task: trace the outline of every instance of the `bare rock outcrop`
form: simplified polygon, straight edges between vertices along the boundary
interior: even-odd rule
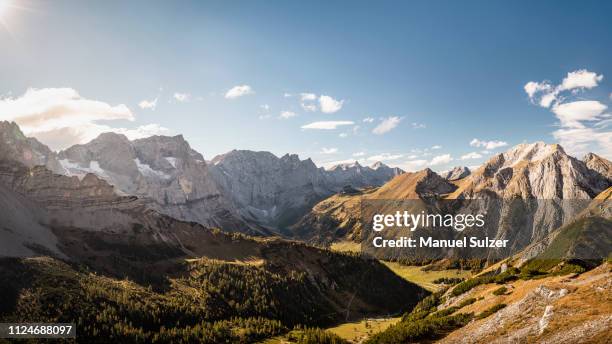
[[[453,181],[461,179],[466,177],[470,175],[471,173],[470,169],[468,167],[464,166],[457,166],[452,169],[441,174],[442,177],[450,181]]]

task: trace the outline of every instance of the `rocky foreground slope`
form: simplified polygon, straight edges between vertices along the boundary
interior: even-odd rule
[[[506,306],[490,316],[475,320],[441,340],[440,343],[515,343],[526,342],[549,343],[604,343],[610,338],[612,322],[611,298],[612,290],[612,271],[609,263],[574,278],[570,275],[552,277],[536,280],[519,280],[500,285],[496,284],[483,285],[461,296],[462,301],[470,298],[483,299],[462,309],[461,312],[471,312],[479,314],[501,303]],[[492,293],[502,287],[507,289],[502,295],[496,295]],[[459,298],[449,302],[449,306],[457,305],[461,302]]]

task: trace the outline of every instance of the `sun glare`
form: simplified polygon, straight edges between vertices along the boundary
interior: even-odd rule
[[[7,13],[11,6],[10,2],[12,1],[8,0],[0,0],[0,17],[2,17]]]

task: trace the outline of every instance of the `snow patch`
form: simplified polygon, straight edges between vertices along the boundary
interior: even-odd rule
[[[82,180],[87,174],[91,173],[96,175],[105,179],[108,177],[108,173],[103,169],[100,166],[98,161],[91,161],[88,167],[83,167],[79,164],[68,159],[63,159],[58,161],[62,167],[65,171],[67,176],[75,176]]]
[[[176,169],[177,167],[177,158],[173,157],[165,157],[165,160],[169,162],[173,167],[174,168]]]
[[[172,177],[160,171],[154,170],[150,165],[142,163],[137,157],[134,161],[135,162],[140,173],[145,176],[150,177],[164,179],[169,179]]]

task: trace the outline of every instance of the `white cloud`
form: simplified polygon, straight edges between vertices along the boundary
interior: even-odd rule
[[[175,92],[173,96],[175,100],[176,100],[179,102],[187,102],[191,99],[191,95],[187,93],[185,93]]]
[[[381,123],[373,129],[372,133],[379,135],[385,134],[393,129],[398,126],[402,119],[396,116],[392,116],[387,118],[383,119]]]
[[[362,120],[365,123],[372,123],[374,122],[374,118],[370,117],[367,117]]]
[[[546,108],[563,101],[562,92],[572,90],[573,93],[581,90],[590,89],[596,87],[601,80],[603,80],[603,75],[598,75],[585,69],[569,72],[562,82],[562,83],[556,86],[551,85],[549,81],[538,82],[530,81],[523,87],[532,102]]]
[[[300,105],[304,110],[308,112],[313,112],[318,110],[317,106],[315,102],[317,98],[316,94],[310,93],[300,93]]]
[[[111,105],[101,101],[87,99],[78,94],[76,90],[69,88],[46,88],[44,89],[28,89],[21,97],[15,98],[8,97],[0,98],[0,120],[15,121],[28,136],[34,136],[55,150],[62,149],[74,144],[86,142],[94,138],[102,132],[113,128],[102,124],[98,122],[121,120],[134,121],[134,115],[125,104]]]
[[[300,104],[302,108],[303,109],[308,112],[314,112],[318,109],[316,104],[300,103],[302,104]]]
[[[557,101],[557,93],[552,92],[554,93],[549,93],[545,94],[540,98],[539,105],[546,108],[550,107],[553,102]]]
[[[331,114],[329,113],[334,113],[340,110],[344,104],[344,100],[337,100],[329,96],[325,95],[321,95],[319,98],[319,103],[321,110],[321,112]]]
[[[259,114],[258,119],[263,120],[264,120],[268,119],[272,117],[272,115],[268,113],[264,114],[260,115]]]
[[[317,98],[316,94],[310,93],[300,93],[300,99],[303,101],[313,101],[317,99]]]
[[[232,87],[230,90],[226,91],[225,98],[228,99],[233,99],[247,95],[255,93],[251,86],[247,85],[240,85]]]
[[[428,160],[409,160],[399,165],[399,167],[406,171],[411,172],[419,170],[423,168],[428,164]]]
[[[434,166],[439,165],[446,164],[452,161],[453,159],[450,154],[442,154],[444,155],[439,155],[434,157],[429,163],[430,165]]]
[[[289,98],[293,96],[292,94],[285,92],[283,95],[284,98]]]
[[[397,154],[384,153],[372,156],[371,156],[366,159],[369,161],[387,161],[396,160],[401,158],[404,156],[401,154]]]
[[[298,115],[294,112],[290,111],[282,111],[279,116],[279,118],[284,119],[288,119],[296,116]]]
[[[344,138],[348,137],[348,134],[346,133],[340,133],[339,136],[340,138]]]
[[[533,98],[536,93],[551,90],[552,86],[547,82],[537,82],[529,81],[524,87],[525,92],[527,93],[530,98]]]
[[[414,130],[415,129],[422,129],[426,128],[426,125],[422,123],[413,122],[412,124],[411,122],[411,124]]]
[[[578,88],[589,89],[596,87],[601,80],[603,80],[603,75],[597,75],[596,73],[587,71],[586,69],[584,69],[571,72],[569,72],[562,82],[560,86],[560,90],[570,90]]]
[[[260,105],[260,108],[265,111],[269,111],[270,110],[270,106],[267,104],[262,104],[264,105]]]
[[[321,151],[322,154],[333,154],[338,153],[338,148],[327,148],[323,147]]]
[[[461,160],[476,159],[482,158],[482,155],[476,152],[471,152],[469,153],[464,155],[460,157]]]
[[[608,107],[598,101],[576,101],[567,103],[555,105],[552,109],[553,112],[560,121],[563,127],[576,128],[585,128],[581,121],[593,121],[599,118]]]
[[[319,164],[318,165],[323,167],[327,169],[337,165],[349,164],[353,164],[359,161],[355,160],[356,159],[344,159],[342,160],[336,160],[332,161],[322,162]]]
[[[354,157],[358,157],[365,156],[366,153],[362,151],[360,152],[356,152],[351,155]]]
[[[589,152],[594,152],[608,159],[612,159],[612,132],[606,127],[598,127],[596,128],[565,128],[559,129],[553,132],[553,137],[570,153],[580,157]]]
[[[507,142],[503,141],[494,140],[490,141],[482,141],[478,139],[474,138],[471,142],[470,140],[470,146],[477,147],[482,147],[486,149],[487,150],[492,150],[501,147],[507,146],[508,144]]]
[[[597,87],[603,79],[603,75],[598,75],[585,69],[581,69],[573,72],[569,72],[560,85],[543,90],[526,86],[525,89],[532,101],[537,100],[536,96],[541,95],[539,105],[550,109],[559,121],[559,128],[552,133],[553,137],[563,146],[568,153],[578,156],[593,151],[607,158],[612,158],[612,132],[610,128],[610,114],[604,112],[609,108],[598,100],[583,100],[567,101],[566,96],[574,96],[577,92]]]
[[[169,129],[159,125],[160,124],[149,124],[140,126],[135,129],[117,128],[108,128],[108,130],[103,130],[106,132],[110,131],[125,135],[130,140],[140,139],[156,135],[167,135],[171,133]]]
[[[437,150],[442,148],[443,147],[439,145],[435,145],[430,148],[433,150]]]
[[[330,130],[336,129],[341,126],[352,125],[355,123],[352,121],[316,121],[318,122],[313,122],[302,126],[301,128],[304,129]]]
[[[149,109],[154,111],[156,108],[158,100],[157,96],[155,99],[151,100],[142,100],[142,101],[138,103],[138,106],[143,109]]]

